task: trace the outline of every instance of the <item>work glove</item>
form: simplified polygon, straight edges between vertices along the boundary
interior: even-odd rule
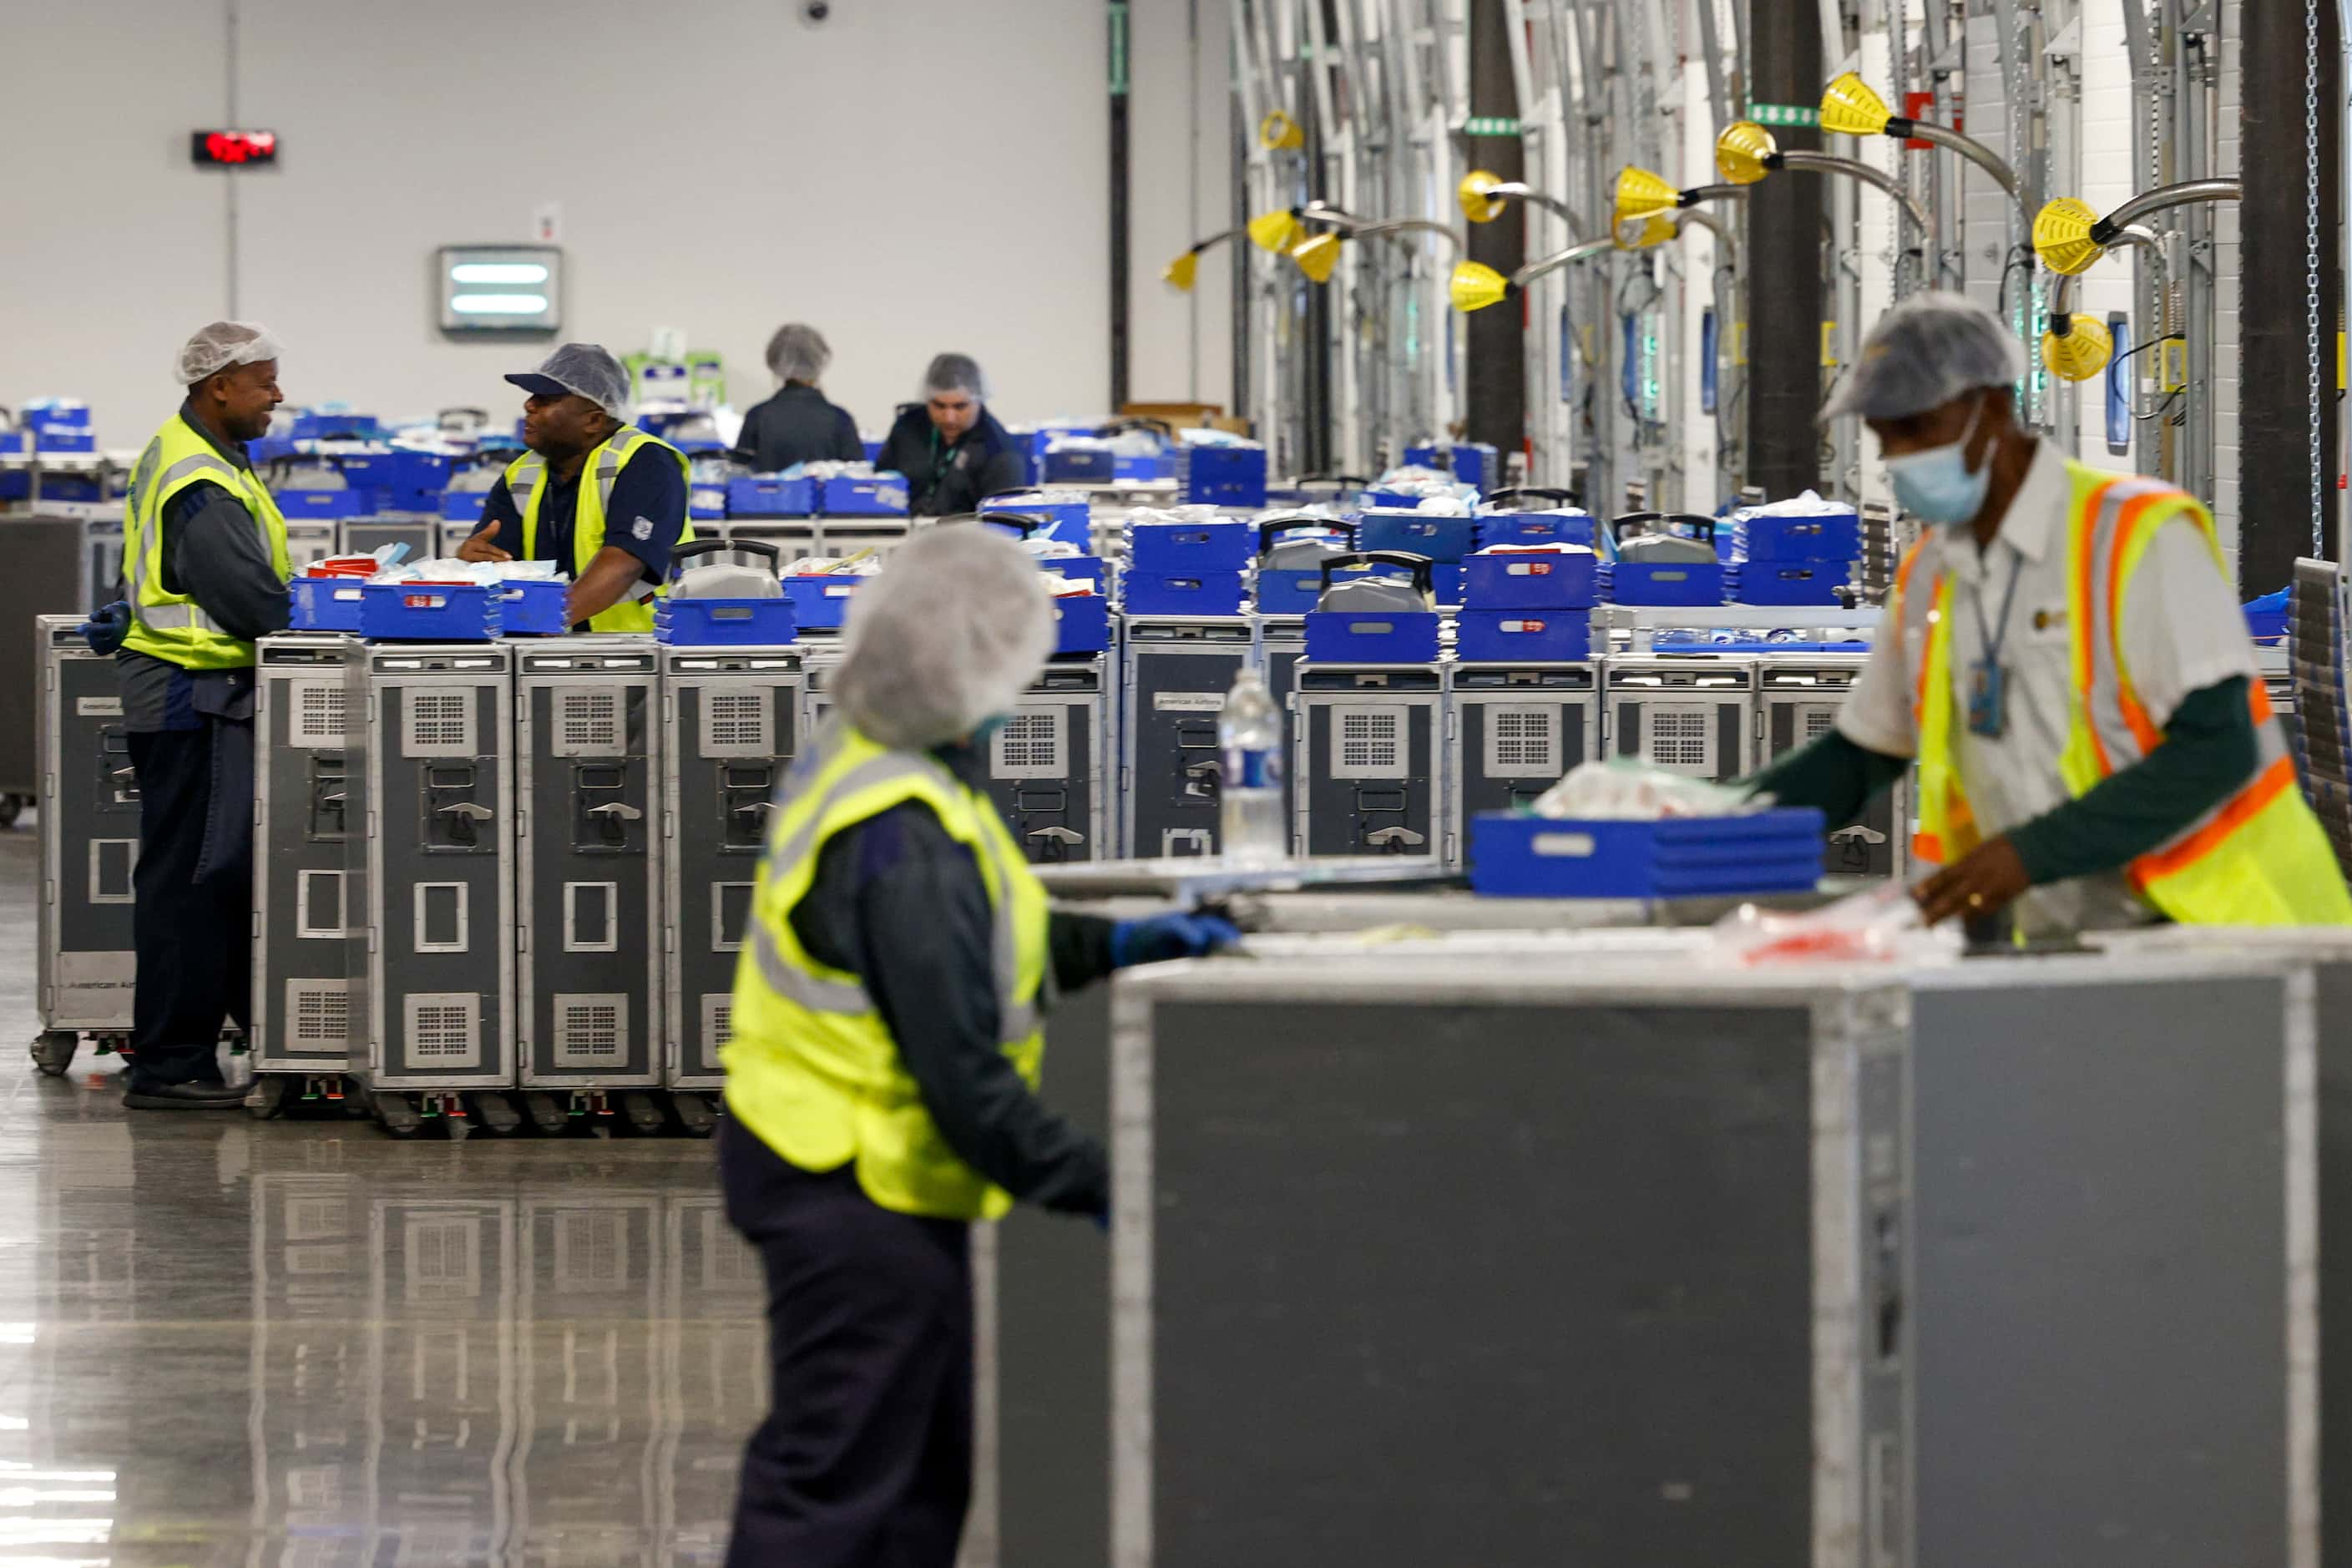
[[[1181,912],[1118,922],[1111,932],[1112,961],[1115,968],[1204,956],[1239,942],[1241,932],[1232,921],[1213,913]]]
[[[92,650],[101,655],[110,656],[119,650],[125,641],[131,624],[131,612],[126,602],[118,600],[104,606],[77,628]]]

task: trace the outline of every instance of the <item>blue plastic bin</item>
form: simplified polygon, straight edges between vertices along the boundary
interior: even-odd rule
[[[1358,548],[1366,551],[1402,551],[1424,556],[1436,563],[1458,563],[1473,552],[1476,521],[1469,517],[1374,508],[1365,510],[1359,520]]]
[[[798,625],[792,598],[679,598],[673,595],[661,598],[656,607],[656,638],[672,647],[779,646],[796,641]]]
[[[45,401],[28,403],[21,410],[20,423],[23,428],[37,433],[62,435],[89,434],[93,428],[92,414],[87,405],[74,400]]]
[[[1840,605],[1839,589],[1847,584],[1852,574],[1849,562],[1778,562],[1750,560],[1730,569],[1730,597],[1734,602],[1757,605],[1834,607]]]
[[[1465,663],[1580,662],[1591,658],[1590,612],[1582,609],[1541,610],[1465,610],[1457,618],[1456,658]]]
[[[1316,610],[1306,615],[1306,657],[1318,663],[1359,664],[1416,664],[1435,662],[1438,657],[1440,616],[1434,612],[1364,613]]]
[[[858,516],[907,516],[908,510],[908,492],[906,478],[892,471],[866,477],[835,477],[823,480],[816,498],[820,514],[830,517]]]
[[[1748,512],[1734,516],[1735,531],[1740,552],[1747,560],[1787,562],[1853,561],[1862,553],[1862,536],[1858,514],[1850,512],[1785,516]]]
[[[1043,479],[1045,484],[1108,484],[1117,478],[1117,454],[1106,447],[1083,447],[1055,444],[1046,446],[1042,460]]]
[[[1099,595],[1059,595],[1054,599],[1056,619],[1055,654],[1099,652],[1107,649],[1110,642],[1109,602]]]
[[[689,486],[689,518],[696,521],[722,521],[728,516],[728,482],[715,481],[696,481]]]
[[[1710,606],[1723,604],[1725,567],[1718,563],[1644,563],[1618,561],[1610,567],[1610,601],[1621,605],[1643,606]]]
[[[412,583],[366,584],[362,589],[360,631],[366,637],[383,640],[464,641],[490,640],[499,636],[502,628],[500,594],[485,584]]]
[[[273,495],[282,516],[289,521],[346,519],[358,515],[362,493],[352,489],[278,489]]]
[[[727,484],[727,508],[730,518],[802,517],[812,515],[814,510],[814,486],[808,479],[770,475],[731,478]]]
[[[1805,890],[1816,886],[1821,877],[1824,820],[1818,809],[1776,809],[1743,816],[1666,819],[1654,822],[1552,819],[1503,813],[1474,814],[1467,847],[1473,891],[1485,896],[1559,898],[1653,898]]]
[[[1261,447],[1236,447],[1185,445],[1178,448],[1177,476],[1184,502],[1237,508],[1259,508],[1266,505],[1266,451]]]
[[[1251,523],[1239,520],[1135,524],[1129,531],[1129,561],[1135,572],[1168,575],[1199,576],[1218,572],[1239,573],[1252,563],[1257,541]]]
[[[294,440],[318,440],[334,438],[373,440],[382,435],[379,419],[375,416],[346,413],[338,414],[306,411],[294,416],[290,435]]]
[[[1581,511],[1567,510],[1552,512],[1486,513],[1474,520],[1476,548],[1483,550],[1499,544],[1533,544],[1563,543],[1597,547],[1597,530],[1593,518]]]
[[[824,574],[782,578],[785,593],[793,606],[796,626],[802,629],[839,629],[845,624],[850,600],[857,585],[866,580],[861,576]]]
[[[1588,609],[1598,601],[1598,557],[1588,550],[1535,553],[1514,551],[1474,554],[1462,564],[1465,576],[1464,605],[1472,609]]]
[[[1164,574],[1131,570],[1123,576],[1123,613],[1129,616],[1234,616],[1243,613],[1244,578],[1240,569],[1229,568],[1204,573]]]
[[[45,500],[94,503],[103,500],[101,480],[94,477],[82,477],[61,475],[44,475],[42,481],[42,494]]]
[[[482,520],[488,492],[449,490],[443,493],[440,510],[444,521],[478,522]]]
[[[514,578],[501,584],[499,613],[501,635],[562,635],[570,629],[564,614],[571,584],[560,579],[537,580]]]
[[[1398,491],[1386,490],[1374,488],[1362,490],[1359,505],[1361,510],[1386,510],[1408,511],[1417,510],[1421,497]]]
[[[861,438],[864,460],[870,464],[878,463],[886,442],[877,438]]]
[[[342,458],[342,471],[347,483],[354,489],[376,493],[373,506],[362,503],[362,516],[379,511],[437,511],[451,468],[448,457],[436,453],[397,449],[386,451],[354,453]]]
[[[1176,460],[1173,453],[1114,454],[1114,480],[1144,483],[1164,482],[1176,478]]]
[[[40,452],[62,454],[89,453],[96,449],[94,434],[85,427],[80,429],[37,428],[31,432],[33,442]]]
[[[989,498],[979,502],[978,512],[983,519],[999,512],[1013,512],[1045,521],[1050,526],[1035,530],[1034,533],[1087,548],[1090,542],[1090,505],[1084,500],[1066,500],[1041,499],[1038,491],[1013,492]]]
[[[1457,482],[1475,486],[1482,494],[1498,486],[1502,469],[1496,447],[1486,443],[1455,443],[1449,448],[1433,445],[1410,446],[1404,451],[1404,463],[1450,472]]]
[[[351,576],[330,577],[296,576],[289,581],[290,605],[289,626],[293,630],[360,632],[365,580]]]

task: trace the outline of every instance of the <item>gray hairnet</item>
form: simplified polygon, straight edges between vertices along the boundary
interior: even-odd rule
[[[179,353],[175,375],[178,384],[190,387],[226,369],[282,357],[282,348],[275,334],[260,323],[223,321],[207,324],[190,338]]]
[[[928,528],[894,552],[884,570],[860,586],[851,602],[845,630],[845,656],[835,678],[835,698],[846,720],[871,740],[896,750],[921,750],[961,738],[992,717],[1010,712],[1045,664],[1055,641],[1053,605],[1036,563],[1012,540],[987,528],[967,524]]]
[[[779,327],[767,347],[766,359],[769,368],[781,381],[815,383],[829,363],[832,353],[824,338],[812,326],[796,322]]]
[[[942,353],[931,361],[925,376],[924,390],[927,394],[954,391],[967,392],[976,400],[985,400],[986,394],[982,374],[977,363],[970,355],[955,353]]]
[[[580,342],[561,343],[529,376],[509,376],[506,379],[529,390],[545,390],[530,386],[533,380],[550,382],[594,404],[613,418],[625,422],[628,416],[631,385],[630,375],[616,358],[602,345]]]
[[[1820,416],[1822,420],[1854,413],[1868,418],[1899,418],[1923,413],[1973,389],[2011,385],[2025,374],[2025,357],[2017,335],[1995,314],[1972,300],[1952,291],[1931,291],[1912,296],[1883,315],[1868,334],[1856,363]]]

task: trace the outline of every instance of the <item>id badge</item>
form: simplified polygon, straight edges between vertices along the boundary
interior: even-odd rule
[[[1972,734],[1990,739],[2001,739],[2006,730],[2006,668],[1985,659],[1972,666],[1968,705],[1968,727]]]

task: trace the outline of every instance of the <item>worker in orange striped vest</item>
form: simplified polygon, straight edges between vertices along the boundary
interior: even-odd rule
[[[2035,936],[2158,921],[2245,925],[2352,923],[2352,900],[2323,831],[2305,803],[2269,700],[2210,515],[2196,500],[2155,479],[2086,468],[2017,422],[2013,387],[2026,370],[2018,340],[1991,311],[1955,293],[1916,295],[1883,317],[1823,417],[1859,413],[1876,437],[1899,504],[1925,531],[1903,562],[1867,666],[1829,735],[1759,775],[1759,788],[1845,822],[1916,759],[1918,822],[1914,855],[1937,869],[1914,890],[1928,920],[1986,920],[2015,904],[2018,931]]]

